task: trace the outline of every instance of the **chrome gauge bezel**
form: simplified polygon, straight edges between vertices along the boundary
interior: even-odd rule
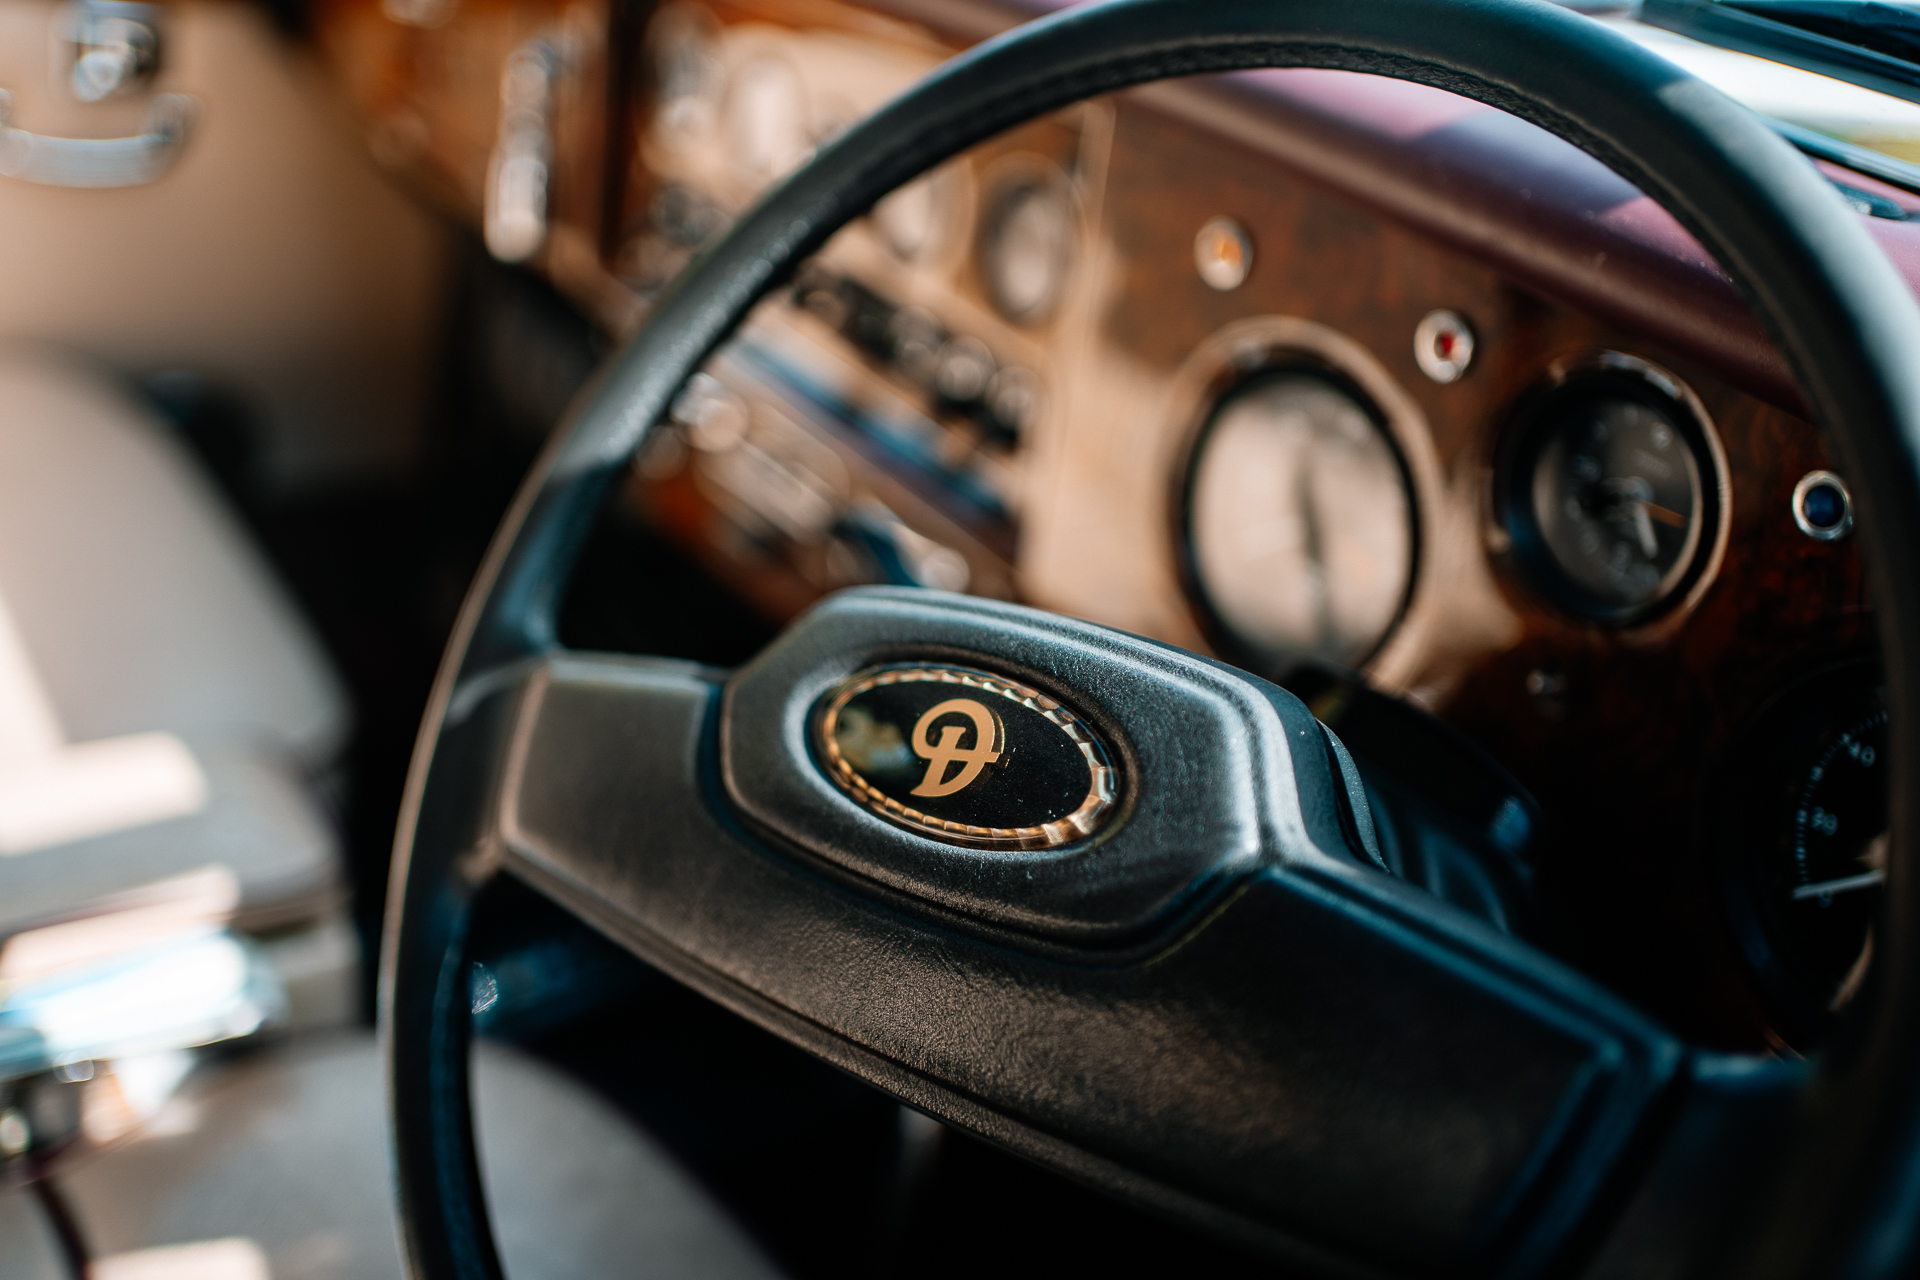
[[[1204,408],[1190,429],[1180,457],[1174,503],[1174,517],[1179,582],[1198,627],[1215,653],[1232,664],[1272,679],[1285,675],[1261,646],[1241,636],[1223,616],[1209,595],[1194,536],[1195,488],[1208,439],[1228,407],[1239,396],[1263,382],[1292,375],[1303,375],[1325,381],[1359,406],[1389,451],[1405,498],[1408,530],[1408,574],[1391,618],[1370,647],[1345,664],[1356,670],[1365,667],[1392,641],[1407,615],[1419,583],[1423,552],[1422,509],[1409,460],[1390,416],[1358,378],[1317,352],[1291,347],[1265,349],[1256,360],[1244,349],[1239,362],[1219,374],[1209,389]],[[1301,662],[1318,661],[1303,655]]]
[[[1019,153],[1000,158],[980,181],[983,192],[974,233],[974,265],[980,288],[997,315],[1012,324],[1029,328],[1044,326],[1057,316],[1066,297],[1083,248],[1083,214],[1072,180],[1056,163],[1036,154]],[[994,264],[1001,250],[1000,238],[1015,207],[1027,198],[1051,201],[1064,221],[1067,235],[1054,276],[1041,297],[1025,307],[1007,295]]]
[[[1525,588],[1562,611],[1591,622],[1621,629],[1644,627],[1691,609],[1710,585],[1724,555],[1730,522],[1730,486],[1724,449],[1705,406],[1684,382],[1669,372],[1640,358],[1608,351],[1559,362],[1517,402],[1501,437],[1492,490],[1493,516],[1512,571]],[[1682,567],[1651,600],[1622,606],[1599,598],[1575,581],[1546,544],[1533,504],[1532,488],[1537,468],[1550,439],[1550,415],[1569,396],[1586,389],[1637,401],[1661,413],[1676,429],[1692,455],[1700,477],[1697,535]]]

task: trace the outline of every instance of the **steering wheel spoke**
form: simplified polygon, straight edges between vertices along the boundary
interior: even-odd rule
[[[1587,982],[1345,852],[1320,850],[1340,829],[1305,819],[1303,795],[1338,784],[1322,748],[1289,756],[1288,694],[1185,655],[1090,626],[977,602],[858,592],[809,618],[727,686],[688,664],[561,654],[530,667],[509,696],[495,822],[505,867],[659,968],[922,1110],[1064,1170],[1278,1250],[1401,1266],[1540,1260],[1580,1215],[1678,1064],[1677,1045]],[[803,726],[823,684],[911,637],[942,653],[967,643],[979,662],[1113,666],[1112,708],[1098,719],[1125,747],[1120,789],[1133,803],[1117,829],[1051,856],[969,849],[909,835],[822,784],[810,827],[805,806],[781,803],[790,831],[738,816],[721,771],[771,765],[737,740],[758,724]],[[926,870],[943,855],[1038,877],[1038,896],[1094,869],[1126,893],[1056,895],[1054,915],[1011,920]],[[1185,801],[1152,785],[1154,769],[1220,749],[1247,776]],[[802,745],[790,776],[759,778],[762,803],[817,771]],[[1118,902],[1152,907],[1125,930],[1063,928],[1072,915],[1106,927]]]

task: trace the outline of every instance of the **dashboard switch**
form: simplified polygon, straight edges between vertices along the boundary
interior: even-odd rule
[[[1204,224],[1196,236],[1194,247],[1196,269],[1204,283],[1218,291],[1227,292],[1239,288],[1250,275],[1253,263],[1253,248],[1249,234],[1239,223],[1228,217],[1214,217]]]
[[[152,79],[159,66],[161,10],[157,6],[109,0],[81,0],[67,9],[67,22],[76,57],[70,73],[70,89],[79,102],[93,103],[139,91]]]
[[[1427,314],[1416,327],[1414,342],[1415,359],[1422,372],[1436,383],[1449,384],[1459,380],[1470,368],[1475,353],[1475,334],[1465,318],[1451,310],[1436,310]]]
[[[1822,541],[1834,541],[1845,537],[1853,528],[1853,512],[1849,491],[1840,477],[1829,471],[1819,470],[1806,474],[1796,485],[1792,499],[1792,514],[1798,528],[1809,537]]]

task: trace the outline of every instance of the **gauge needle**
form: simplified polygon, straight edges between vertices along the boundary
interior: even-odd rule
[[[1643,554],[1650,560],[1654,559],[1658,551],[1658,545],[1649,519],[1648,510],[1649,504],[1643,501],[1637,501],[1633,509],[1633,521]]]
[[[1885,871],[1875,869],[1856,875],[1799,886],[1793,890],[1791,897],[1796,901],[1832,895],[1877,886],[1885,881]]]
[[[1637,499],[1639,508],[1647,516],[1673,528],[1684,528],[1687,522],[1686,516],[1643,499]]]
[[[1327,576],[1313,477],[1307,468],[1301,467],[1295,475],[1295,497],[1303,527],[1304,556],[1309,567],[1316,619],[1317,645],[1324,652],[1333,651],[1337,642],[1337,634],[1331,608],[1330,587]]]
[[[1658,555],[1658,544],[1652,525],[1653,521],[1684,529],[1687,522],[1685,516],[1650,501],[1651,486],[1642,478],[1634,476],[1609,480],[1601,485],[1613,517],[1630,523],[1642,553],[1650,561]]]
[[[1658,521],[1671,527],[1685,528],[1686,518],[1681,514],[1642,498],[1634,497],[1630,499],[1633,504],[1635,530],[1638,536],[1642,550],[1648,559],[1653,559],[1657,553],[1657,544],[1650,521]]]

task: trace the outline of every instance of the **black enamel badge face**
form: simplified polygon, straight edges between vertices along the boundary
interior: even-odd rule
[[[825,772],[857,802],[883,818],[923,835],[965,845],[1010,849],[1049,848],[1095,833],[1115,809],[1116,777],[1107,752],[1086,723],[1053,699],[1004,677],[961,667],[905,665],[869,669],[855,674],[826,695],[814,710],[814,743]]]

